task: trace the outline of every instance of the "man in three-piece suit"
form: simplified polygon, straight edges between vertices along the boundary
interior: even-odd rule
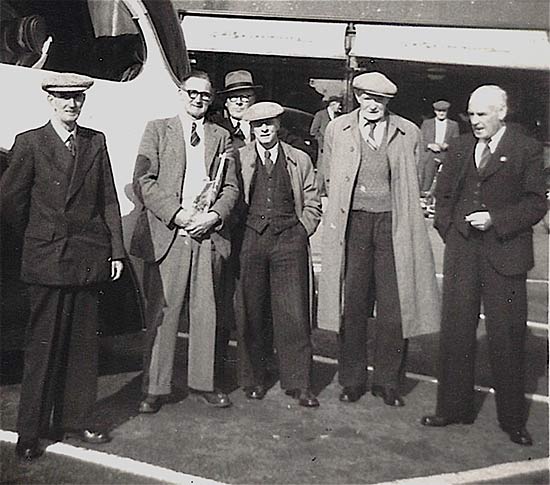
[[[25,360],[17,426],[19,437],[15,454],[29,462],[42,454],[38,439],[49,433],[50,422],[57,440],[66,433],[86,442],[100,444],[110,440],[108,434],[92,428],[90,420],[96,397],[98,352],[98,284],[119,278],[122,271],[124,254],[120,212],[104,135],[97,131],[76,125],[85,99],[85,91],[93,85],[93,80],[85,76],[70,74],[55,74],[41,83],[53,112],[51,121],[44,126],[18,135],[11,151],[9,167],[3,176],[0,185],[2,217],[24,233],[20,278],[28,285],[30,311],[25,350]]]
[[[442,321],[440,340],[440,372],[436,414],[422,418],[422,425],[439,427],[454,424],[471,424],[474,419],[474,381],[476,334],[481,300],[484,307],[489,356],[494,383],[498,422],[514,443],[531,446],[532,440],[525,426],[527,417],[524,394],[524,347],[527,313],[526,272],[533,267],[532,227],[544,216],[546,209],[542,171],[542,150],[540,144],[504,122],[507,112],[507,95],[499,86],[487,85],[476,89],[469,99],[468,112],[473,134],[462,135],[451,147],[436,187],[436,208],[434,225],[445,242]]]
[[[134,174],[134,192],[145,207],[136,224],[131,244],[131,253],[145,261],[147,340],[145,355],[143,387],[145,398],[140,402],[139,411],[143,413],[156,413],[171,395],[174,360],[180,315],[187,299],[189,310],[188,389],[208,404],[217,407],[227,407],[231,405],[228,395],[215,387],[216,342],[220,337],[218,326],[222,291],[220,280],[221,262],[230,254],[230,241],[226,224],[237,201],[239,192],[229,132],[218,125],[205,121],[204,116],[213,99],[213,89],[209,76],[201,71],[194,71],[184,79],[180,92],[183,110],[176,117],[148,122],[139,149]]]
[[[448,112],[451,105],[447,100],[440,100],[433,103],[435,117],[425,120],[421,126],[422,147],[421,154],[421,192],[429,192],[431,188],[437,172],[441,164],[445,161],[450,141],[459,136],[459,127],[457,122],[448,118]]]
[[[310,390],[312,351],[310,336],[310,288],[309,239],[318,226],[321,215],[321,205],[312,164],[308,155],[279,140],[277,134],[283,109],[278,103],[260,102],[249,108],[243,116],[251,125],[256,139],[239,150],[245,206],[243,243],[241,248],[236,310],[239,382],[249,399],[262,399],[266,393],[265,312],[269,303],[273,321],[274,342],[279,361],[281,387],[303,407],[316,407],[320,404]]]

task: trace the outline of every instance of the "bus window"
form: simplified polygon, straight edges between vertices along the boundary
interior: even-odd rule
[[[106,2],[101,0],[74,0],[70,2],[53,2],[45,0],[4,0],[0,5],[1,30],[0,41],[0,62],[10,64],[61,72],[65,71],[81,73],[97,78],[123,82],[132,80],[141,72],[146,56],[145,44],[137,23],[124,3],[119,1]]]

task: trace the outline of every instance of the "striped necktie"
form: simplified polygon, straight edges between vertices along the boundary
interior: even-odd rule
[[[269,150],[266,150],[265,153],[265,157],[264,161],[266,170],[267,170],[268,174],[270,174],[273,168],[273,160],[271,159]]]
[[[375,139],[375,129],[377,125],[377,121],[367,121],[367,125],[365,126],[369,126],[369,134],[368,132],[366,143],[374,150],[378,150],[378,145]]]
[[[76,154],[76,146],[74,138],[74,135],[71,133],[68,138],[65,144],[67,148],[72,155],[74,157]]]
[[[191,126],[191,128],[190,143],[193,147],[198,145],[200,141],[200,138],[196,130],[197,130],[197,125],[194,121]]]
[[[485,168],[490,159],[491,155],[491,152],[489,146],[491,139],[487,139],[477,165],[478,173],[482,172]]]

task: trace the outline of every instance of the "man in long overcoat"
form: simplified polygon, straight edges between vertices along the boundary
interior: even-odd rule
[[[452,146],[436,187],[436,210],[434,224],[445,243],[442,324],[440,340],[440,368],[436,415],[423,417],[422,425],[439,427],[451,424],[471,424],[474,420],[474,386],[476,331],[479,319],[480,302],[483,301],[490,362],[499,424],[513,442],[522,445],[532,445],[532,439],[526,428],[527,412],[524,394],[525,352],[524,348],[527,313],[526,277],[534,262],[532,236],[532,227],[546,214],[546,206],[541,145],[504,120],[507,114],[507,93],[498,86],[486,85],[476,89],[469,99],[468,112],[473,134],[465,134]]]
[[[406,352],[406,338],[437,331],[439,327],[439,298],[432,251],[419,201],[418,168],[420,136],[418,128],[408,120],[387,111],[386,106],[398,89],[384,74],[374,72],[359,75],[352,81],[359,108],[332,121],[325,132],[324,156],[330,168],[327,210],[323,223],[322,270],[320,280],[318,322],[319,328],[338,331],[340,344],[339,379],[343,389],[339,399],[344,402],[356,402],[365,391],[367,374],[366,330],[373,291],[376,301],[376,344],[372,392],[390,406],[400,406],[404,404],[399,392]]]
[[[85,442],[100,444],[110,440],[109,435],[92,427],[91,418],[97,390],[98,339],[98,284],[118,279],[122,273],[124,253],[120,211],[104,134],[76,124],[85,100],[85,91],[94,83],[89,77],[72,74],[57,74],[45,79],[42,84],[53,111],[50,123],[18,135],[10,154],[9,167],[2,178],[0,186],[2,218],[24,232],[20,278],[28,285],[30,312],[26,338],[25,359],[17,425],[19,436],[15,454],[28,462],[42,455],[39,438],[48,436],[52,424],[54,439],[62,439],[66,432]]]
[[[134,173],[134,192],[145,207],[136,224],[131,245],[131,253],[146,262],[145,272],[147,339],[145,353],[143,388],[145,398],[140,402],[139,411],[143,413],[155,413],[170,398],[177,336],[181,314],[187,297],[189,310],[188,389],[208,404],[217,407],[231,406],[229,396],[216,386],[214,371],[219,355],[221,333],[219,327],[220,303],[223,297],[220,278],[222,260],[230,254],[230,240],[226,224],[237,201],[239,192],[230,136],[227,130],[203,118],[213,99],[213,89],[209,76],[203,71],[194,71],[186,77],[180,90],[183,109],[176,117],[152,121],[146,126],[139,150]]]

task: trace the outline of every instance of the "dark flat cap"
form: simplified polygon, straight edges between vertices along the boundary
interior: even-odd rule
[[[273,118],[277,117],[283,114],[284,110],[282,106],[277,103],[273,102],[259,102],[249,107],[243,114],[243,119],[247,121],[255,121]]]
[[[444,100],[439,100],[435,102],[432,105],[435,110],[447,110],[449,109],[451,105],[448,101]]]
[[[394,97],[397,92],[397,86],[383,74],[378,72],[370,72],[368,73],[360,74],[354,78],[352,84],[353,88],[359,89],[370,94],[391,98]]]
[[[232,71],[226,74],[225,79],[225,86],[224,90],[217,92],[222,94],[244,89],[257,89],[263,86],[254,84],[252,74],[248,71],[244,70],[239,70],[235,71]]]
[[[49,76],[42,81],[42,89],[47,92],[83,92],[90,88],[94,84],[94,80],[88,76],[71,73],[56,73]]]

